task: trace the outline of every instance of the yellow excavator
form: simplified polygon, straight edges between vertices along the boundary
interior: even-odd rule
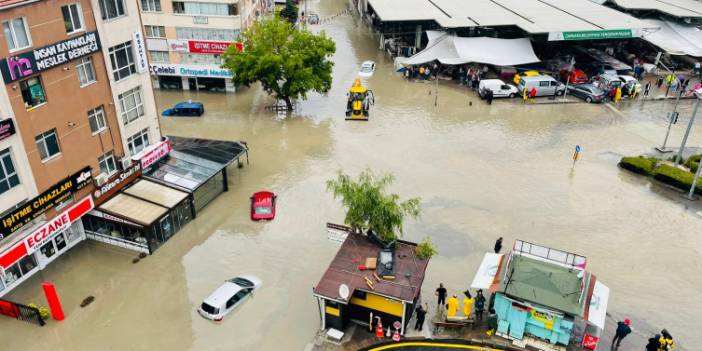
[[[348,97],[346,113],[346,120],[358,120],[367,121],[369,116],[369,107],[374,104],[374,96],[372,91],[363,86],[360,79],[356,79],[349,92]]]

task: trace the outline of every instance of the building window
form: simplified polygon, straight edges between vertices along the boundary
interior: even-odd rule
[[[72,4],[61,7],[66,33],[69,34],[84,30],[83,20],[82,17],[82,13],[80,5],[76,3],[77,4]]]
[[[82,87],[88,85],[96,81],[94,69],[91,57],[86,57],[79,60],[76,66],[76,70],[77,70],[81,88]]]
[[[132,156],[138,153],[144,149],[149,145],[149,141],[148,128],[143,130],[128,138],[128,147],[129,151]]]
[[[125,125],[135,120],[144,115],[143,100],[141,94],[140,87],[136,87],[125,92],[119,95],[120,107],[121,107],[122,115],[123,122]]]
[[[107,125],[106,124],[104,110],[102,105],[96,108],[88,111],[88,116],[90,128],[93,134],[96,134],[106,129]]]
[[[21,17],[2,22],[4,34],[10,52],[21,50],[31,46],[31,40],[27,22],[25,17]]]
[[[143,11],[159,12],[163,9],[161,9],[161,4],[160,0],[141,0],[142,8]]]
[[[46,161],[61,153],[55,128],[44,133],[39,135],[35,137],[36,142],[40,155],[42,161]]]
[[[30,109],[45,103],[46,99],[43,86],[40,77],[35,77],[20,82],[20,88],[22,97],[25,104],[25,108]]]
[[[169,55],[168,51],[149,51],[149,54],[152,62],[157,63],[168,63],[169,61]]]
[[[136,72],[136,66],[133,58],[132,43],[131,41],[114,46],[109,49],[110,58],[112,66],[112,70],[115,80],[118,81]]]
[[[125,15],[125,8],[123,0],[99,0],[99,4],[101,12],[102,18],[104,20],[108,20],[120,17]]]
[[[238,15],[236,4],[209,3],[201,2],[189,2],[173,1],[173,12],[177,14],[200,15],[225,16],[234,16]]]
[[[20,181],[15,169],[9,148],[0,152],[0,194],[1,194],[16,186],[20,184]]]
[[[164,38],[166,37],[165,32],[165,26],[160,26],[146,25],[144,26],[145,32],[145,36],[149,38]]]
[[[108,175],[111,175],[117,171],[115,159],[112,151],[106,153],[98,158],[99,166],[101,173],[104,173]]]
[[[239,34],[239,30],[225,29],[197,28],[187,27],[176,27],[176,33],[177,39],[203,40],[222,41],[232,42],[232,41],[236,40]]]

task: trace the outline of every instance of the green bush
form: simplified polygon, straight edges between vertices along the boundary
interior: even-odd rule
[[[700,155],[696,155],[690,156],[687,160],[685,164],[689,167],[690,167],[692,163],[699,163],[702,158],[702,154]]]
[[[694,175],[693,173],[668,165],[660,165],[653,173],[653,178],[664,183],[688,192],[691,186],[692,186]],[[702,194],[702,185],[699,181],[696,186],[695,193]]]
[[[430,237],[425,237],[417,246],[415,250],[417,255],[421,259],[429,259],[439,253],[435,246],[431,241]]]
[[[652,173],[655,167],[657,160],[643,157],[641,156],[637,157],[623,157],[618,165],[621,167],[632,172],[648,176]]]
[[[689,164],[690,172],[695,173],[697,170],[699,166],[699,162],[692,162]]]

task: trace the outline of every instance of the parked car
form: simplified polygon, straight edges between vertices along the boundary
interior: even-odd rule
[[[580,69],[574,68],[571,71],[566,68],[560,70],[560,76],[563,81],[569,84],[584,84],[589,82],[588,77],[586,73]]]
[[[479,94],[481,98],[484,98],[487,90],[491,90],[493,94],[493,97],[507,97],[512,98],[520,94],[517,89],[514,85],[504,83],[501,79],[482,79],[479,84]]]
[[[524,76],[529,77],[535,76],[539,76],[541,74],[537,71],[531,70],[529,71],[525,71],[521,73],[515,74],[513,80],[514,84],[517,85],[519,84],[519,80]]]
[[[227,280],[208,297],[203,302],[197,310],[200,315],[207,319],[215,321],[220,321],[229,313],[251,296],[254,290],[258,289],[262,283],[260,279],[254,276],[250,276],[246,275]]]
[[[603,74],[617,75],[617,70],[608,63],[596,62],[590,62],[583,64],[579,64],[583,71],[587,73],[590,76],[595,76]]]
[[[373,75],[376,68],[375,62],[371,61],[364,61],[362,64],[360,69],[358,75],[365,78],[370,77]]]
[[[274,219],[276,210],[276,200],[277,196],[273,193],[268,191],[262,191],[254,193],[251,197],[251,218],[253,221],[266,220],[270,220]]]
[[[565,89],[565,85],[559,82],[550,76],[541,75],[537,76],[523,77],[519,80],[518,91],[521,92],[526,88],[529,93],[532,88],[536,89],[536,96],[542,96],[563,95]]]
[[[582,99],[589,103],[596,102],[601,102],[605,100],[608,93],[592,84],[587,84],[582,84],[570,86],[566,89],[568,94]]]
[[[190,101],[186,102],[182,102],[178,103],[172,108],[163,111],[162,114],[164,116],[174,116],[197,117],[201,116],[204,112],[204,105],[199,102],[195,102]]]
[[[632,93],[634,89],[641,91],[642,86],[637,79],[631,76],[627,75],[619,75],[618,77],[625,87],[629,96]]]
[[[608,91],[614,88],[618,88],[622,86],[622,81],[620,80],[618,75],[607,73],[593,77],[593,84],[599,88],[603,90]]]

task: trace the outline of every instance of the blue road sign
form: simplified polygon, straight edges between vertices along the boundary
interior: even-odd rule
[[[577,145],[575,147],[575,152],[580,152],[580,147],[581,146]]]

